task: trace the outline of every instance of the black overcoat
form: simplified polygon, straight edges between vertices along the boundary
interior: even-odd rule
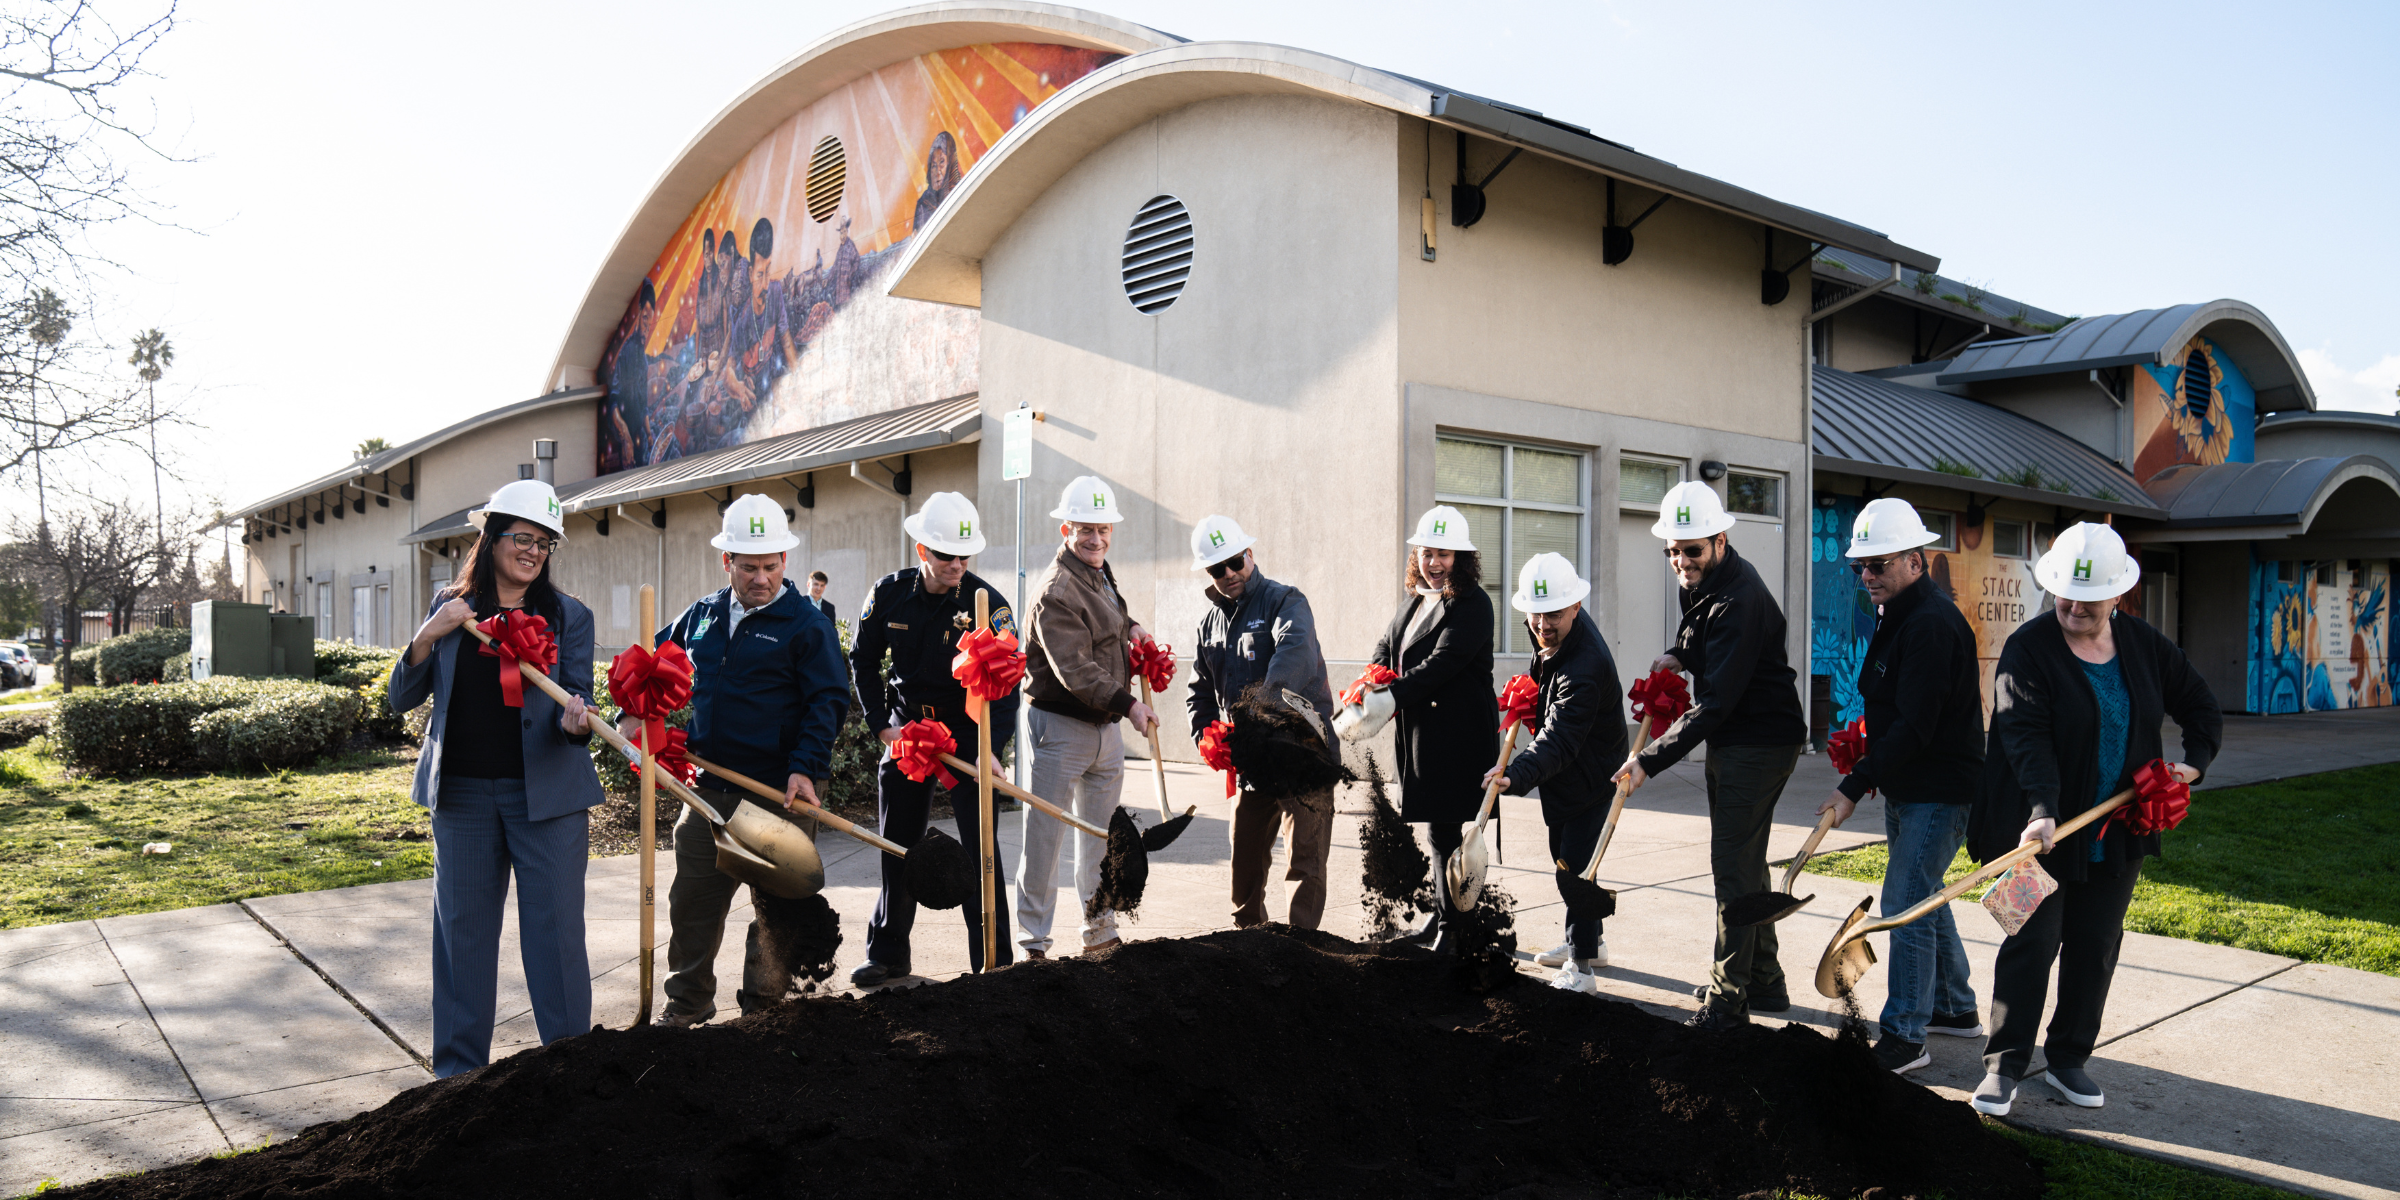
[[[1373,661],[1394,670],[1400,678],[1390,688],[1396,707],[1395,723],[1402,816],[1406,821],[1457,824],[1473,820],[1482,797],[1482,777],[1498,762],[1499,724],[1493,680],[1495,618],[1490,596],[1479,587],[1450,596],[1427,597],[1413,592],[1399,610],[1374,652]],[[1442,611],[1411,641],[1401,644],[1420,603],[1442,605]]]
[[[2209,686],[2180,649],[2147,622],[2120,612],[2112,614],[2111,629],[2132,710],[2124,762],[2100,764],[2098,701],[2052,610],[2026,621],[2005,643],[1996,668],[1993,715],[1982,781],[1969,822],[1967,849],[1979,863],[2013,850],[2025,825],[2038,816],[2065,821],[2094,807],[2103,773],[2111,781],[2110,794],[2132,785],[2135,771],[2162,754],[2162,719],[2171,715],[2182,729],[2183,761],[2204,773],[2222,743],[2223,718]],[[2090,878],[2090,827],[2063,839],[2040,862],[2053,877],[2068,882]],[[2127,861],[2160,854],[2160,835],[2132,836],[2121,823],[2110,823],[2103,864],[2105,874],[2116,876]]]

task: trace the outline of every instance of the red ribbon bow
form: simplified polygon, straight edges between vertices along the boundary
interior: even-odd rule
[[[1218,720],[1211,723],[1203,732],[1198,741],[1198,748],[1206,765],[1214,770],[1222,771],[1226,778],[1226,797],[1232,797],[1236,790],[1236,778],[1229,741],[1232,725],[1230,721]]]
[[[543,616],[507,609],[476,626],[492,640],[479,646],[480,653],[501,659],[500,681],[505,705],[521,709],[524,705],[524,681],[516,666],[522,662],[545,674],[557,663],[556,641]]]
[[[2138,770],[2136,776],[2137,796],[2115,815],[2123,817],[2128,828],[2136,835],[2149,835],[2174,829],[2188,814],[2191,800],[2189,785],[2180,779],[2171,765],[2162,759],[2152,761]]]
[[[1397,680],[1398,676],[1393,670],[1380,664],[1370,663],[1349,689],[1342,692],[1339,698],[1344,706],[1362,705],[1367,691],[1371,688],[1387,686]]]
[[[1628,692],[1635,718],[1649,718],[1654,732],[1661,732],[1692,707],[1687,685],[1681,675],[1672,671],[1656,671],[1638,681]]]
[[[929,777],[937,778],[944,789],[955,787],[958,781],[942,761],[942,755],[954,755],[958,748],[955,738],[944,724],[933,719],[919,719],[903,725],[891,749],[894,765],[909,779],[922,783]]]
[[[1868,741],[1862,717],[1828,736],[1827,752],[1836,773],[1847,777],[1868,752]]]
[[[1156,640],[1129,643],[1128,654],[1130,670],[1146,679],[1153,693],[1162,693],[1172,682],[1176,669],[1176,662],[1171,647]]]
[[[1530,730],[1537,725],[1537,709],[1539,698],[1539,686],[1531,676],[1519,674],[1510,678],[1498,696],[1497,705],[1503,720],[1503,728],[1512,723],[1521,724]]]
[[[968,693],[968,715],[980,724],[984,719],[985,703],[1012,694],[1026,673],[1026,660],[1013,633],[997,633],[980,627],[961,636],[951,672]]]
[[[654,754],[668,774],[689,785],[697,776],[697,768],[683,758],[687,751],[686,733],[666,727],[665,719],[690,702],[694,670],[689,658],[676,642],[662,642],[654,653],[634,644],[611,659],[608,675],[610,697],[623,712],[643,722],[642,739],[644,754]]]

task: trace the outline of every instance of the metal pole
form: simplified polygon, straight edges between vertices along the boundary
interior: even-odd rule
[[[1023,506],[1024,479],[1016,480],[1015,497],[1016,539],[1016,582],[1012,612],[1018,626],[1020,643],[1028,636],[1026,621],[1025,596],[1026,570],[1025,516]],[[1025,714],[1020,707],[1019,719],[1012,728],[1012,781],[1021,789],[1028,786],[1023,737]]]

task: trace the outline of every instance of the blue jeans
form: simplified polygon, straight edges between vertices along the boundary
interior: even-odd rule
[[[537,1028],[543,1044],[591,1030],[591,990],[584,922],[585,872],[588,859],[588,811],[540,821],[528,820],[523,780],[444,778],[432,816],[435,848],[435,902],[432,965],[435,1075],[443,1078],[487,1065],[495,1022],[498,945],[512,868],[517,884],[521,960]]]
[[[1929,1017],[1976,1012],[1978,1005],[1969,981],[1969,968],[1951,911],[1946,905],[1917,922],[1890,932],[1888,994],[1879,1022],[1886,1033],[1913,1042],[1923,1042]],[[1879,903],[1886,916],[1896,914],[1941,890],[1943,874],[1964,842],[1968,805],[1899,802],[1886,797],[1885,816],[1890,858]]]

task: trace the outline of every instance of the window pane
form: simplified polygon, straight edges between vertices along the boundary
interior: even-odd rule
[[[1994,554],[2002,557],[2025,558],[2025,536],[2026,528],[2021,522],[1995,521],[1992,526]]]
[[[1920,511],[1928,530],[1938,535],[1937,540],[1927,548],[1954,552],[1958,549],[1955,531],[1955,515],[1949,513]]]
[[[1470,539],[1479,549],[1479,564],[1484,589],[1494,602],[1496,645],[1505,645],[1505,627],[1508,621],[1505,584],[1513,587],[1513,577],[1502,579],[1507,568],[1503,548],[1503,531],[1502,508],[1492,506],[1461,504],[1456,506],[1468,522]]]
[[[1583,568],[1579,534],[1580,518],[1575,514],[1516,509],[1511,512],[1511,540],[1509,562],[1508,593],[1514,594],[1518,574],[1534,556],[1544,553],[1560,553],[1582,573]],[[1530,653],[1536,648],[1522,622],[1522,616],[1511,608],[1508,651],[1516,653]]]
[[[1661,502],[1665,494],[1678,480],[1679,470],[1670,464],[1625,458],[1620,460],[1619,498],[1621,503],[1656,505]]]
[[[1554,504],[1581,505],[1583,500],[1579,486],[1580,455],[1518,448],[1514,452],[1512,485],[1514,499]]]
[[[1502,460],[1503,448],[1496,445],[1437,438],[1435,489],[1444,494],[1501,497]]]
[[[1772,517],[1780,517],[1780,479],[1775,477],[1734,472],[1728,475],[1728,507],[1731,512]]]

